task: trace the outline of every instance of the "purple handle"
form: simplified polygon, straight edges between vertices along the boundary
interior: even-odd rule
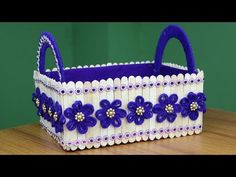
[[[62,59],[58,48],[55,40],[52,35],[48,32],[43,32],[40,37],[39,43],[38,54],[37,59],[38,57],[38,70],[41,74],[45,74],[45,60],[46,50],[50,47],[53,52],[54,56],[57,67],[59,78],[60,81],[63,82],[64,82],[64,72]]]
[[[195,69],[195,65],[194,58],[191,46],[186,34],[183,29],[178,26],[174,25],[170,25],[164,29],[160,36],[157,47],[155,57],[155,64],[154,62],[155,72],[156,70],[157,74],[160,74],[160,69],[162,62],[163,53],[167,43],[170,40],[168,39],[174,38],[178,39],[181,43],[184,49],[185,55],[186,55],[188,72],[191,74],[192,73],[196,73]]]

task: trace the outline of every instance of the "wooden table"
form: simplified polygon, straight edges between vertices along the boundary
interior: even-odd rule
[[[58,145],[54,139],[47,135],[45,130],[41,129],[40,124],[32,124],[4,130],[0,131],[0,154],[71,154],[144,154],[236,154],[236,113],[227,112],[211,109],[208,110],[204,117],[204,121],[203,132],[199,135],[188,136],[179,138],[169,139],[165,139],[150,141],[122,145],[109,146],[97,149],[93,149],[73,152],[66,152]]]

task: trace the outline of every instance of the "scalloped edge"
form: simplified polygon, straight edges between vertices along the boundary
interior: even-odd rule
[[[161,138],[159,139],[156,136],[154,139],[150,139],[150,137],[146,132],[150,131],[149,132],[151,133],[155,131],[154,130],[158,133],[159,131],[155,128],[151,130],[150,129],[143,131],[143,135],[140,135],[140,131],[136,132],[136,131],[131,132],[127,132],[124,134],[122,134],[122,136],[126,136],[126,134],[130,136],[128,137],[124,138],[129,140],[127,142],[122,140],[121,143],[116,143],[116,141],[114,141],[114,144],[108,144],[108,143],[104,146],[100,145],[96,147],[93,145],[95,144],[93,141],[91,148],[87,148],[85,145],[85,148],[79,148],[79,144],[77,144],[78,140],[74,142],[64,142],[62,138],[57,135],[53,129],[49,129],[43,122],[44,121],[42,117],[40,117],[40,123],[43,129],[45,129],[48,134],[55,140],[57,141],[57,142],[64,150],[69,151],[81,150],[94,148],[95,149],[102,147],[118,145],[130,143],[139,142],[141,142],[135,139],[134,142],[131,142],[129,141],[131,137],[134,137],[133,134],[136,133],[136,136],[140,136],[143,141],[144,137],[145,136],[149,138],[144,140],[147,141],[152,141],[156,140],[164,139],[161,134]],[[193,125],[190,129],[194,127],[198,127],[201,126],[201,128],[197,128],[194,130],[194,134],[191,134],[191,135],[187,133],[187,136],[197,135],[201,133],[203,128],[203,125],[199,125],[201,124],[197,125]],[[102,138],[101,136],[96,136],[98,137],[92,137],[85,139],[79,141],[84,141],[87,143],[84,145],[88,144],[90,139],[96,140],[96,139],[101,137]],[[175,137],[170,137],[168,132],[168,134],[167,138],[171,138],[169,139],[184,137],[182,134],[180,137],[173,136]],[[175,127],[177,132],[181,126],[177,127]],[[200,132],[196,133],[196,130],[200,130]],[[108,137],[109,140],[113,135],[109,136]],[[189,132],[187,131],[189,130],[185,130],[185,127],[183,131]],[[115,135],[116,137],[115,138],[120,135],[119,133],[119,135]]]
[[[33,74],[33,78],[35,81],[36,82],[40,82],[47,87],[59,93],[60,90],[66,90],[66,88],[64,88],[62,82],[59,81],[54,80],[56,79],[50,78],[45,75],[42,74],[35,70]],[[66,67],[65,70],[82,68],[86,68],[103,67],[115,65],[125,65],[123,64],[125,63],[108,63],[106,64],[101,64],[103,65],[96,64],[98,65],[94,65],[86,66],[88,65],[82,66],[74,67],[68,68],[70,67]],[[186,70],[187,72],[187,67],[172,63],[163,63],[163,65],[171,67],[178,69]],[[205,81],[204,80],[204,73],[202,70],[198,69],[197,68],[198,73],[196,74],[196,78],[200,79],[201,82]],[[124,64],[140,64],[150,63],[154,63],[154,61],[150,61],[148,60],[146,61],[140,61],[127,63]],[[186,80],[186,76],[190,75],[188,74],[190,73],[182,74],[181,73],[176,76],[183,75],[183,80],[180,81],[183,82]],[[160,75],[156,76],[153,77],[157,77],[160,76],[164,78],[173,76],[175,75],[168,75],[162,76],[164,75]],[[57,68],[53,68],[52,71],[57,71]],[[49,82],[45,82],[46,78],[45,78],[46,76],[48,81]],[[97,81],[100,82],[98,80],[94,80],[90,82],[92,83],[93,81]],[[145,77],[138,76],[135,77],[141,77],[142,79]],[[71,81],[70,82],[74,82],[72,83],[76,84],[76,82]],[[59,88],[53,86],[57,86],[58,84]],[[67,85],[69,82],[67,83],[63,82]],[[47,71],[50,71],[48,68]],[[77,82],[81,82],[82,81],[77,81]],[[127,78],[131,77],[133,76],[130,76]],[[116,78],[112,80],[114,81]],[[149,78],[152,77],[151,75]],[[123,77],[125,77],[124,75]],[[148,76],[144,76],[146,77]],[[109,77],[108,79],[110,79]]]

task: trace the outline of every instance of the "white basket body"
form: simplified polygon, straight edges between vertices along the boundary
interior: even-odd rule
[[[37,71],[34,71],[35,86],[39,88],[41,92],[44,92],[47,96],[52,98],[55,103],[57,101],[61,104],[63,111],[72,105],[76,100],[80,100],[83,104],[88,103],[92,104],[94,107],[94,111],[93,115],[95,118],[95,111],[100,109],[99,103],[103,98],[111,101],[118,99],[122,101],[122,108],[126,110],[129,114],[127,107],[128,102],[133,101],[138,96],[142,96],[146,101],[150,101],[154,106],[158,101],[158,97],[165,92],[168,95],[175,93],[178,97],[178,103],[181,98],[186,97],[189,92],[198,93],[203,92],[204,72],[199,70],[197,74],[183,74],[162,76],[162,75],[147,77],[134,76],[111,79],[88,82],[76,82],[61,83],[41,74]],[[65,122],[63,132],[59,133],[56,133],[50,122],[41,117],[40,121],[42,125],[48,132],[52,136],[56,139],[65,150],[73,150],[104,146],[145,140],[152,140],[164,138],[171,138],[189,135],[198,134],[202,131],[203,117],[203,113],[199,111],[199,116],[196,121],[193,121],[187,117],[183,118],[180,113],[177,113],[177,118],[173,123],[169,123],[166,119],[163,123],[157,123],[155,113],[152,118],[146,119],[142,125],[137,125],[133,122],[129,124],[125,118],[121,119],[123,124],[117,128],[111,126],[105,129],[101,127],[99,120],[94,127],[90,127],[85,135],[78,133],[76,129],[72,131],[68,130]],[[187,68],[173,64],[166,64],[165,65],[176,68],[187,70]],[[125,90],[120,87],[125,85]],[[103,92],[98,89],[103,87]],[[81,93],[76,93],[78,89]],[[62,89],[65,92],[62,94]],[[99,65],[95,67],[100,67]]]

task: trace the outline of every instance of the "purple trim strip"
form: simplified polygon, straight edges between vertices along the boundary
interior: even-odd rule
[[[161,73],[161,69],[163,56],[163,53],[167,43],[171,38],[175,38],[179,40],[183,46],[187,61],[188,72],[191,74],[192,73],[196,73],[195,69],[195,65],[194,58],[191,46],[187,36],[183,29],[176,25],[169,25],[163,30],[160,36],[157,46],[155,57],[155,63],[154,65],[155,71],[158,75],[159,74]]]

